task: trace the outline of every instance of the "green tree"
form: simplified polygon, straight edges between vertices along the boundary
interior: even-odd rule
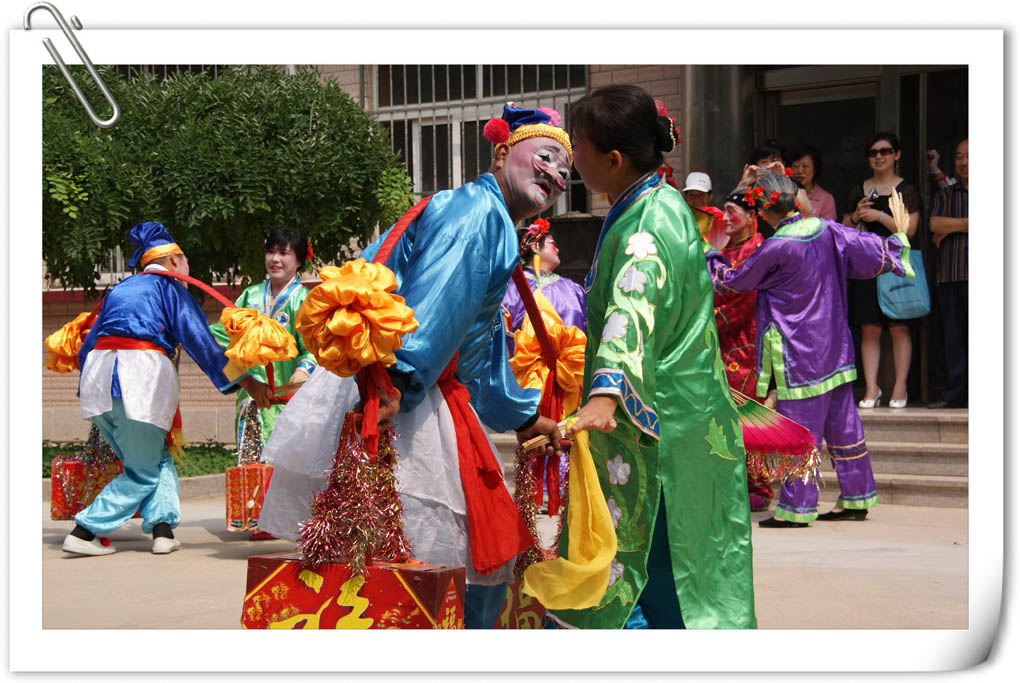
[[[274,66],[221,67],[217,76],[185,72],[161,82],[148,73],[129,80],[116,75],[110,67],[100,67],[101,74],[121,108],[122,116],[114,127],[104,130],[92,124],[56,67],[47,66],[43,77],[43,254],[49,274],[68,286],[94,291],[99,268],[109,250],[118,245],[130,256],[127,232],[135,224],[149,219],[163,223],[186,252],[194,275],[206,279],[216,276],[245,281],[263,278],[263,237],[271,228],[287,224],[310,236],[318,260],[348,259],[352,239],[363,243],[377,226],[387,227],[411,204],[411,183],[384,130],[333,81],[323,81],[312,68],[290,77]],[[107,106],[89,76],[79,67],[73,72],[102,117]]]

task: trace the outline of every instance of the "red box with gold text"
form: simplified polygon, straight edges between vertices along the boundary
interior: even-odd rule
[[[493,627],[497,629],[537,629],[542,628],[541,623],[545,609],[538,599],[526,594],[521,590],[522,586],[521,582],[516,581],[507,586],[505,602]]]
[[[256,463],[226,468],[225,477],[226,519],[227,529],[233,531],[255,531],[258,527],[258,520],[272,474],[273,466],[267,463]]]
[[[306,568],[299,553],[277,553],[249,557],[246,594],[243,602],[241,625],[248,629],[463,629],[464,618],[465,571],[463,567],[438,566],[414,561],[398,563],[374,562],[363,577],[353,576],[347,564],[331,563]]]
[[[119,460],[86,463],[74,457],[56,456],[51,463],[51,520],[71,520],[80,511],[89,506],[103,488],[124,470]],[[133,517],[140,517],[137,511]]]

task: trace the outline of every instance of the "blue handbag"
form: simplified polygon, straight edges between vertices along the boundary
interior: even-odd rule
[[[904,278],[891,273],[885,273],[877,276],[877,285],[879,304],[882,311],[888,318],[904,320],[921,317],[930,313],[930,296],[921,252],[912,249],[909,254],[909,262],[915,274],[915,278]]]

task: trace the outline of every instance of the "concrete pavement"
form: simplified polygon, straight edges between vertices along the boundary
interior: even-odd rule
[[[865,522],[818,522],[800,529],[753,529],[756,606],[760,629],[966,629],[968,625],[968,533],[966,509],[879,505]],[[284,540],[250,541],[247,534],[226,531],[222,494],[182,499],[183,523],[175,530],[183,549],[163,557],[150,554],[152,539],[141,532],[139,520],[133,520],[110,536],[118,552],[102,557],[75,557],[60,550],[61,542],[74,523],[50,521],[48,502],[42,508],[43,628],[204,629],[238,629],[249,555],[293,550],[293,544]],[[768,513],[752,513],[753,523]]]

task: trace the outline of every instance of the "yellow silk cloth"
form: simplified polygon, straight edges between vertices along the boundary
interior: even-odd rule
[[[547,609],[580,609],[597,606],[607,591],[611,564],[617,551],[617,540],[615,530],[590,451],[587,430],[574,433],[569,459],[570,474],[567,512],[568,542],[567,558],[559,557],[533,564],[524,571],[522,591],[533,596]]]
[[[46,369],[59,373],[69,373],[79,368],[77,356],[85,337],[88,335],[89,329],[84,327],[91,313],[87,312],[81,312],[71,321],[47,337],[44,342],[47,350],[45,365]]]
[[[245,367],[260,366],[293,358],[298,354],[295,340],[280,323],[260,313],[256,309],[225,307],[221,314],[220,321],[230,339],[225,355],[230,359]]]
[[[305,345],[314,355],[321,366],[342,377],[354,376],[361,368],[376,362],[391,366],[396,360],[394,352],[401,347],[401,336],[418,328],[413,309],[404,304],[404,298],[392,293],[397,285],[394,273],[383,264],[369,263],[359,257],[339,267],[329,266],[320,270],[319,275],[323,282],[309,293],[298,312],[295,325]]]
[[[579,406],[582,390],[586,336],[579,328],[565,325],[547,298],[539,292],[533,293],[557,358],[557,369],[556,380],[563,392],[563,415],[571,415]],[[514,333],[515,352],[509,364],[522,388],[544,389],[549,370],[542,358],[541,351],[530,317],[525,316],[522,327]]]

